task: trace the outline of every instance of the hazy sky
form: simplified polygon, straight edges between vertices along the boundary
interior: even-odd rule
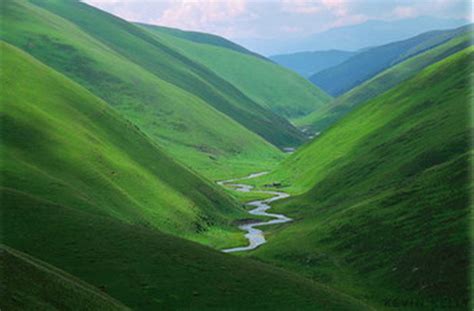
[[[389,20],[426,15],[440,17],[471,18],[471,0],[317,0],[195,0],[83,0],[83,1],[131,21],[136,21],[179,28],[189,30],[203,31],[222,35],[231,39],[250,38],[298,37],[340,26],[360,23],[369,19],[378,19]]]

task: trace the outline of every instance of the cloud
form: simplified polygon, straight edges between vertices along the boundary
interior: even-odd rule
[[[407,6],[398,6],[394,8],[392,13],[394,18],[407,18],[416,16],[418,14],[417,10],[413,7]]]
[[[349,12],[349,1],[345,0],[321,0],[322,4],[330,11],[335,15],[339,17],[347,16]]]
[[[320,31],[328,29],[328,28],[337,27],[358,23],[366,21],[369,17],[363,14],[357,12],[359,2],[354,0],[281,0],[280,4],[282,12],[285,12],[297,15],[311,15],[315,18],[321,18],[325,17],[327,20],[323,26],[322,26]],[[291,28],[297,28],[301,31],[305,30],[301,27],[292,26]],[[285,26],[280,28],[285,32]]]
[[[353,25],[365,22],[369,19],[367,16],[359,14],[360,15],[353,15],[340,17],[338,18],[326,25],[326,28],[330,29],[333,28],[351,25]]]
[[[325,11],[333,14],[337,16],[341,16],[347,14],[347,0],[281,0],[280,4],[281,6],[281,10],[284,12],[299,14],[314,14],[321,13]]]
[[[81,0],[128,20],[179,28],[213,33],[225,36],[232,39],[245,38],[254,38],[259,39],[284,37],[289,38],[299,37],[313,33],[324,31],[330,28],[360,23],[370,19],[390,20],[425,15],[443,17],[465,17],[470,18],[470,1],[463,0],[312,0]]]
[[[226,1],[212,0],[202,0],[198,1],[188,0],[182,0],[180,1],[174,1],[162,14],[156,21],[159,23],[170,26],[186,28],[193,28],[202,29],[217,24],[226,23],[224,22],[230,21],[246,13],[246,0],[230,0]]]
[[[303,29],[301,27],[295,26],[282,26],[281,25],[280,30],[286,33],[297,33],[302,31]]]
[[[320,12],[323,8],[320,3],[315,2],[317,1],[299,0],[282,0],[280,6],[281,4],[281,10],[284,12],[300,14],[314,14]]]

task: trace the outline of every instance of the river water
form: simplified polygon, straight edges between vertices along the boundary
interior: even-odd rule
[[[262,176],[269,172],[262,172],[260,173],[255,173],[243,178],[234,179],[216,182],[222,186],[226,186],[232,188],[237,191],[244,192],[253,192],[273,195],[273,197],[267,199],[248,202],[246,205],[253,207],[248,213],[252,215],[259,215],[274,218],[267,221],[257,221],[252,223],[240,225],[240,229],[247,232],[245,235],[249,243],[247,246],[236,247],[222,250],[224,252],[228,253],[252,250],[267,242],[264,235],[263,231],[257,228],[264,226],[284,223],[292,221],[292,219],[282,214],[270,213],[266,212],[271,208],[270,203],[289,197],[290,195],[284,192],[272,191],[255,191],[253,186],[241,183],[235,183],[235,181],[239,181],[246,180]]]

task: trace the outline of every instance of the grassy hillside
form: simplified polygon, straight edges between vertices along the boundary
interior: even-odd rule
[[[110,218],[52,203],[29,194],[8,189],[2,193],[2,214],[10,220],[2,227],[1,238],[4,243],[49,263],[99,288],[104,292],[134,309],[140,310],[185,309],[207,310],[212,309],[263,310],[286,309],[311,310],[315,308],[351,310],[362,310],[367,309],[354,299],[323,286],[277,268],[253,261],[221,253],[192,242],[169,236],[142,226],[130,225]]]
[[[337,66],[322,71],[310,77],[311,81],[333,96],[339,96],[366,81],[382,71],[402,61],[439,45],[454,37],[460,33],[468,31],[470,27],[466,26],[451,30],[427,32],[409,39],[392,43],[377,47],[372,48],[358,54]]]
[[[166,44],[155,36],[135,25],[83,3],[69,0],[31,0],[31,2],[56,14],[68,20],[92,37],[119,54],[126,59],[138,65],[158,77],[196,96],[217,110],[228,116],[273,144],[280,147],[299,144],[303,139],[302,134],[285,119],[260,106],[236,88],[214,72],[180,53],[173,47]]]
[[[312,142],[287,159],[269,179],[283,182],[289,191],[300,195],[277,205],[277,210],[295,219],[293,225],[271,233],[271,242],[256,251],[254,255],[295,270],[320,281],[386,307],[433,310],[445,307],[460,310],[467,310],[469,298],[469,194],[472,190],[469,177],[469,165],[472,154],[470,143],[471,130],[469,106],[473,99],[470,91],[473,68],[474,48],[470,47],[428,67],[414,77],[388,92],[362,105]]]
[[[215,244],[231,235],[241,236],[230,224],[231,219],[243,216],[243,210],[220,189],[174,161],[151,141],[132,124],[122,118],[105,103],[75,83],[12,46],[1,43],[2,65],[1,80],[3,88],[1,101],[2,151],[2,187],[21,191],[58,204],[113,217],[122,221],[159,229],[171,233],[196,239],[211,239],[216,236]]]
[[[222,240],[234,244],[225,227],[228,220],[242,215],[238,206],[213,185],[176,163],[132,124],[125,120],[104,102],[76,83],[13,46],[1,42],[2,68],[0,79],[2,87],[1,112],[2,153],[1,174],[1,212],[3,220],[0,241],[6,245],[35,258],[35,269],[24,265],[21,258],[7,258],[10,268],[22,267],[22,275],[12,283],[5,303],[17,304],[21,297],[24,309],[41,308],[44,302],[55,306],[58,286],[80,286],[56,280],[51,273],[70,274],[97,288],[134,309],[146,310],[188,308],[203,309],[237,307],[244,309],[273,309],[277,306],[304,309],[309,307],[363,310],[365,306],[350,297],[290,273],[259,263],[227,255],[198,244],[165,234],[161,231],[198,240],[212,240],[217,229]],[[15,289],[16,282],[44,277],[41,288]],[[91,298],[89,307],[113,307],[98,298]],[[77,303],[86,303],[78,291],[73,297],[61,299],[62,304],[77,298]],[[50,270],[43,273],[39,269],[45,266]],[[49,264],[65,272],[57,272]],[[39,266],[38,260],[48,263]],[[61,295],[69,295],[68,288]]]
[[[282,157],[281,153],[273,146],[200,98],[161,79],[156,75],[148,71],[148,67],[140,67],[109,47],[87,34],[71,23],[56,15],[23,1],[9,1],[2,3],[1,15],[3,23],[0,32],[1,38],[21,48],[82,85],[92,92],[106,101],[135,124],[179,160],[212,178],[221,178],[243,174],[266,168]]]
[[[434,48],[410,58],[384,71],[341,96],[335,99],[331,104],[316,111],[309,115],[294,121],[297,125],[313,132],[320,132],[336,122],[360,104],[387,91],[391,88],[412,77],[426,67],[451,55],[473,44],[472,37],[474,32],[470,31],[461,33],[448,41]]]
[[[294,71],[307,78],[323,70],[338,65],[358,53],[356,52],[338,50],[327,50],[325,51],[301,52],[289,54],[282,54],[270,56],[270,59],[283,66]]]
[[[1,212],[3,220],[0,241],[6,245],[37,258],[98,288],[131,308],[154,311],[158,308],[218,308],[237,306],[247,309],[269,309],[275,306],[313,306],[364,309],[356,300],[292,274],[261,264],[227,255],[198,244],[164,234],[160,230],[222,247],[234,242],[225,223],[234,216],[242,217],[241,209],[218,190],[172,160],[130,123],[124,120],[105,103],[75,83],[16,48],[1,42],[2,68],[0,79],[2,87],[1,118],[2,143],[1,184]],[[43,303],[59,304],[55,297],[44,300],[57,292],[62,284],[49,273],[26,267],[21,277],[14,280],[6,303],[17,304],[20,297],[28,310]],[[16,282],[45,277],[41,289],[16,290]],[[13,268],[23,265],[22,260],[9,258],[8,264]],[[95,298],[88,303],[108,305]],[[220,240],[213,239],[217,229]],[[72,299],[82,300],[80,293]]]
[[[23,253],[2,245],[0,248],[0,273],[2,276],[2,291],[0,295],[0,308],[7,310],[70,310],[74,309],[87,310],[128,310],[128,308],[99,290],[65,272],[58,269]]]
[[[199,43],[220,47],[232,50],[238,52],[259,57],[264,60],[266,60],[266,58],[247,49],[231,41],[219,36],[211,34],[193,31],[184,31],[179,29],[161,26],[156,26],[152,27],[161,32],[168,34],[172,36]],[[151,25],[140,23],[136,23],[146,28],[147,27],[151,27]]]
[[[219,46],[198,42],[188,38],[196,36],[191,33],[185,38],[175,35],[162,27],[152,26],[142,26],[147,29],[191,59],[209,68],[234,85],[243,93],[257,103],[286,118],[293,118],[306,115],[318,108],[326,105],[330,99],[330,97],[300,76],[265,59]]]

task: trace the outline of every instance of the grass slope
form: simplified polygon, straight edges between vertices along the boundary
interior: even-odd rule
[[[161,26],[153,26],[141,23],[136,23],[144,27],[152,27],[160,30],[160,32],[168,34],[172,36],[195,42],[224,48],[232,50],[238,52],[259,57],[264,60],[268,60],[266,58],[247,49],[231,41],[219,36],[211,34],[193,31],[184,31],[179,29]]]
[[[124,120],[105,103],[75,83],[12,46],[1,43],[2,73],[0,79],[2,88],[1,207],[2,225],[0,242],[56,267],[96,287],[134,309],[146,310],[186,308],[206,309],[217,308],[266,309],[314,306],[324,308],[364,309],[356,300],[303,278],[266,265],[224,254],[198,244],[165,234],[160,230],[198,240],[198,235],[209,238],[214,227],[222,228],[218,235],[225,240],[225,220],[238,213],[239,208],[221,193],[191,172],[176,164],[130,123]],[[47,278],[42,285],[43,292],[31,293],[35,288],[9,294],[7,302],[21,294],[26,309],[31,309],[41,302],[41,297],[55,295],[57,288],[55,279]],[[14,282],[40,277],[37,270],[24,270],[24,274]],[[48,300],[55,304],[55,297]],[[59,302],[67,303],[67,297]]]
[[[239,232],[228,224],[232,219],[242,217],[244,211],[220,189],[174,161],[133,125],[118,115],[105,103],[69,79],[40,63],[25,53],[3,42],[1,46],[2,62],[1,82],[3,87],[1,102],[2,158],[1,169],[2,187],[22,191],[58,204],[113,217],[125,222],[138,224],[194,239],[210,239],[217,235],[215,243],[231,235],[240,236]],[[218,230],[220,237],[213,230]]]
[[[367,308],[356,300],[298,276],[268,265],[218,252],[206,247],[140,226],[126,224],[111,218],[51,203],[29,194],[8,189],[2,193],[2,215],[9,220],[2,226],[1,239],[5,244],[18,249],[57,267],[94,286],[135,310],[166,310],[170,309],[221,310],[289,310],[295,308],[299,310],[329,309],[336,310],[363,310]]]
[[[326,105],[331,100],[329,96],[298,75],[278,65],[260,57],[203,42],[197,42],[191,38],[196,36],[189,32],[187,37],[177,36],[162,27],[146,25],[144,27],[191,59],[209,68],[234,85],[243,93],[260,105],[286,118],[290,119],[308,114],[318,108]]]
[[[282,147],[297,145],[303,141],[304,136],[285,119],[260,106],[240,91],[236,87],[220,77],[213,71],[183,55],[173,48],[140,27],[81,2],[68,0],[31,0],[31,2],[56,14],[68,20],[92,37],[99,41],[125,58],[164,80],[196,96],[217,110],[223,113],[276,146]]]
[[[340,50],[326,50],[324,51],[302,52],[287,54],[282,54],[271,56],[269,58],[279,64],[298,73],[304,77],[307,78],[325,69],[338,65],[353,56],[357,54],[357,52],[353,52]]]
[[[2,291],[0,295],[0,308],[7,310],[114,310],[130,310],[119,302],[97,289],[65,272],[32,257],[3,245],[0,245],[0,273],[2,277]]]
[[[140,67],[62,18],[26,2],[9,1],[2,2],[0,36],[9,43],[21,48],[50,66],[63,73],[106,101],[123,115],[136,124],[153,139],[179,160],[212,178],[223,178],[267,168],[282,157],[281,153],[272,145],[194,95],[162,80],[144,67]]]
[[[272,232],[270,243],[257,250],[255,255],[291,269],[385,307],[434,310],[449,308],[467,311],[469,299],[469,194],[472,190],[469,177],[469,165],[472,154],[470,143],[471,124],[469,106],[473,99],[470,91],[473,68],[474,48],[470,47],[428,67],[414,77],[388,92],[364,104],[344,118],[317,139],[288,158],[271,178],[289,185],[288,190],[300,195],[277,205],[277,210],[296,220],[290,227]]]
[[[400,41],[369,49],[358,54],[339,65],[320,72],[310,77],[311,81],[333,96],[340,96],[353,88],[374,76],[380,72],[402,61],[439,45],[459,34],[465,32],[470,29],[469,25],[451,30],[439,31],[432,31],[421,34],[406,40]]]
[[[387,91],[391,88],[412,77],[428,66],[449,56],[473,44],[472,38],[473,34],[472,30],[468,32],[463,32],[446,42],[434,48],[410,58],[384,71],[341,96],[335,99],[331,104],[316,111],[309,115],[295,121],[295,124],[312,132],[320,132],[336,122],[360,104]]]

